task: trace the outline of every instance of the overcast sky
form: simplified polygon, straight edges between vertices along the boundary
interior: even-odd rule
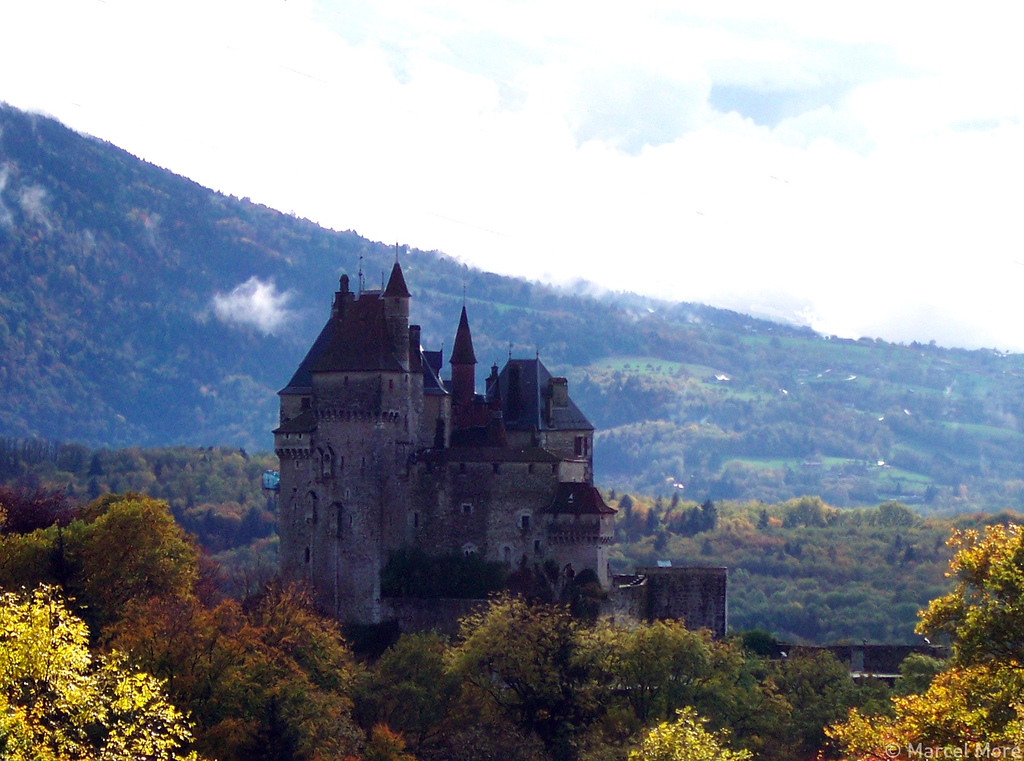
[[[605,288],[706,303],[804,322],[825,333],[1024,351],[1024,48],[1013,4],[734,3],[374,2],[291,0],[0,0],[0,101],[46,113],[205,185],[377,240],[439,250],[486,269],[563,283],[583,278]]]

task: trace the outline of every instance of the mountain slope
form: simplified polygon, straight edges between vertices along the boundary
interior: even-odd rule
[[[947,511],[1024,506],[1024,435],[1024,357],[874,341],[843,341],[721,310],[618,294],[590,297],[472,269],[438,253],[410,250],[401,255],[413,299],[412,320],[422,324],[425,347],[450,346],[465,291],[481,368],[506,358],[510,341],[519,357],[537,351],[552,370],[570,376],[573,396],[599,429],[596,466],[602,484],[656,493],[683,490],[689,498],[723,497],[777,500],[817,492],[834,504],[869,504],[893,497]],[[211,191],[48,119],[0,106],[0,378],[0,435],[78,441],[95,446],[217,444],[266,449],[276,418],[276,390],[283,386],[326,317],[339,274],[362,269],[371,288],[393,260],[395,249]]]

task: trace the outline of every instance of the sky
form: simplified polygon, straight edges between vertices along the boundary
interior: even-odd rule
[[[608,2],[252,0],[0,0],[0,101],[46,114],[214,189],[376,240],[441,251],[479,268],[585,289],[631,291],[668,299],[700,302],[803,324],[828,334],[1024,351],[1024,48],[1013,4]]]

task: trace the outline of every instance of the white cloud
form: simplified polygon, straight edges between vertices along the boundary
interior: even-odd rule
[[[0,164],[0,227],[4,227],[9,228],[13,223],[13,216],[10,210],[5,204],[3,198],[3,194],[8,182],[10,170],[8,164]],[[0,131],[0,138],[2,138],[2,131]]]
[[[0,50],[0,99],[45,111],[201,183],[370,237],[438,249],[489,269],[570,283],[580,277],[653,295],[785,313],[794,305],[828,331],[905,339],[911,326],[944,343],[973,345],[982,340],[1024,351],[1024,302],[1015,296],[1022,282],[1020,210],[1024,204],[1024,61],[1009,11],[891,5],[719,4],[697,10],[655,0],[615,6],[494,0],[419,2],[232,0],[81,3],[70,0],[38,0],[5,8],[6,43]]]
[[[225,322],[253,326],[265,334],[276,334],[292,317],[292,313],[287,307],[293,295],[291,292],[279,292],[274,282],[264,282],[254,275],[225,294],[217,293],[212,297],[212,307],[217,317]]]
[[[46,198],[47,194],[45,188],[37,185],[32,185],[21,190],[18,197],[19,204],[29,219],[43,226],[48,230],[52,229],[49,211],[46,205]]]

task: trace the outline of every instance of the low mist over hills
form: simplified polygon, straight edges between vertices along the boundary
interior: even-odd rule
[[[426,348],[450,347],[464,290],[482,370],[509,355],[539,355],[552,370],[569,376],[574,397],[599,429],[596,454],[599,481],[608,486],[701,498],[777,499],[817,492],[834,505],[871,504],[891,497],[947,511],[1021,506],[1024,501],[1022,416],[1024,357],[984,351],[948,350],[933,346],[843,341],[725,311],[687,304],[669,304],[627,295],[580,296],[528,281],[480,272],[437,253],[402,249],[402,260]],[[276,391],[283,386],[326,317],[339,274],[362,269],[371,288],[395,256],[395,249],[214,192],[135,158],[110,144],[76,134],[50,119],[0,108],[0,435],[78,441],[94,446],[212,444],[267,449],[276,419]]]

